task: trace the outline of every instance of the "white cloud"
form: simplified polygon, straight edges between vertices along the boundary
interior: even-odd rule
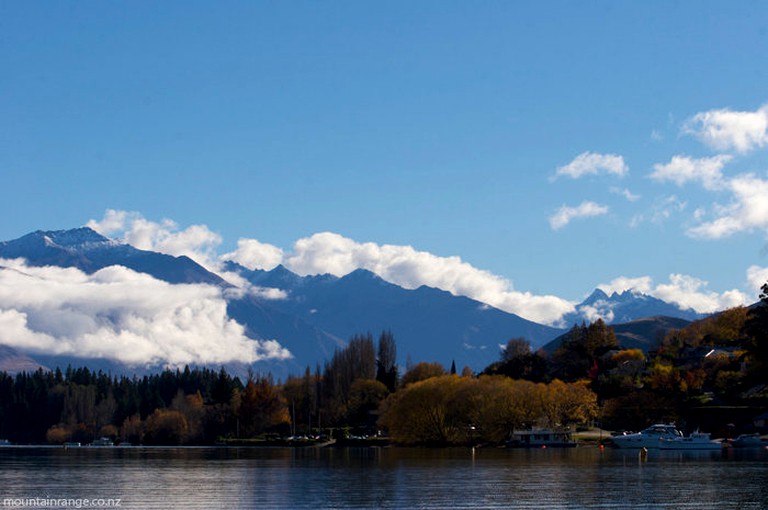
[[[590,305],[585,305],[579,306],[577,311],[582,318],[591,323],[601,319],[604,321],[609,323],[613,321],[615,316],[612,304],[603,300],[599,300]]]
[[[372,271],[389,282],[411,289],[426,285],[471,298],[540,323],[554,324],[565,314],[573,310],[573,304],[556,296],[540,295],[516,291],[508,280],[483,270],[478,269],[456,257],[441,257],[406,246],[360,243],[331,232],[318,233],[296,241],[291,252],[286,252],[275,246],[252,239],[239,239],[237,250],[223,255],[218,261],[209,252],[218,242],[218,235],[209,232],[205,226],[195,230],[191,227],[180,232],[175,222],[168,220],[158,223],[148,221],[137,213],[109,210],[101,221],[91,221],[87,225],[104,234],[125,233],[124,239],[131,244],[136,242],[146,249],[162,251],[175,244],[187,247],[196,261],[207,260],[207,267],[217,269],[217,273],[238,288],[227,291],[239,295],[248,292],[270,299],[285,299],[286,293],[278,289],[264,289],[251,286],[244,279],[233,273],[221,272],[220,265],[221,260],[231,260],[251,269],[271,269],[282,263],[290,270],[302,275],[327,273],[342,276],[360,268]],[[211,239],[217,242],[185,242],[198,237],[183,234],[188,232],[204,233],[201,239]],[[170,239],[178,243],[164,242]]]
[[[289,294],[285,290],[276,288],[255,286],[237,273],[229,272],[222,272],[218,275],[235,286],[224,290],[224,296],[228,299],[240,299],[248,295],[267,300],[283,300],[288,298]]]
[[[743,153],[768,145],[768,105],[764,105],[756,111],[733,111],[729,109],[719,109],[698,113],[685,122],[682,129],[684,133],[693,135],[707,145],[717,150],[734,150]]]
[[[235,262],[251,270],[259,269],[266,270],[270,270],[282,263],[284,256],[283,250],[275,246],[260,242],[254,239],[239,239],[237,245],[237,250],[221,256],[221,260]]]
[[[627,201],[631,202],[635,202],[639,200],[642,196],[632,193],[629,189],[625,188],[612,187],[608,189],[611,193],[619,195],[624,197]]]
[[[688,203],[680,199],[675,195],[671,195],[666,197],[660,197],[653,206],[651,217],[651,221],[654,223],[662,223],[670,218],[674,214],[685,210]]]
[[[575,207],[563,206],[553,215],[549,219],[550,226],[554,230],[558,230],[566,226],[574,219],[604,215],[609,211],[608,207],[590,201],[586,201]]]
[[[614,293],[621,293],[627,290],[633,290],[641,293],[648,294],[651,292],[652,286],[652,280],[650,276],[632,277],[622,277],[624,276],[613,279],[610,283],[597,285],[597,288],[601,290],[610,296]]]
[[[551,324],[557,322],[564,314],[573,310],[573,304],[555,296],[541,296],[514,290],[511,282],[490,272],[478,269],[456,257],[441,257],[406,246],[360,243],[335,233],[325,232],[298,240],[293,247],[293,252],[286,255],[283,263],[291,270],[302,275],[327,273],[342,276],[360,268],[370,270],[391,283],[411,289],[424,285],[441,289],[456,295],[466,296],[537,322]]]
[[[709,313],[744,304],[747,297],[740,291],[735,289],[719,293],[712,291],[706,291],[707,282],[691,276],[679,274],[670,274],[670,284],[659,284],[653,291],[654,296],[665,301],[677,304],[682,308],[691,308],[701,313]]]
[[[715,157],[696,159],[685,156],[674,156],[668,164],[654,164],[654,171],[649,177],[660,182],[671,181],[680,186],[690,181],[699,181],[706,189],[713,190],[720,189],[725,185],[722,173],[722,169],[733,157],[728,155],[719,155]]]
[[[645,220],[645,216],[642,214],[634,214],[628,223],[628,224],[630,228],[636,228],[642,224]]]
[[[155,251],[175,256],[187,256],[210,270],[216,268],[217,264],[216,250],[222,241],[220,235],[212,231],[206,225],[193,225],[183,230],[172,220],[164,219],[159,223],[147,220],[139,213],[109,209],[101,221],[91,220],[85,225],[106,236],[117,238],[139,249]]]
[[[284,254],[282,262],[288,269],[302,275],[327,273],[342,277],[357,269],[368,269],[389,282],[411,289],[424,285],[445,290],[454,294],[466,296],[538,322],[554,323],[564,314],[572,310],[574,306],[567,301],[553,296],[540,296],[513,290],[511,282],[489,272],[478,269],[456,257],[441,257],[406,246],[360,243],[335,233],[323,232],[296,241],[292,252]]]
[[[444,290],[456,295],[465,296],[543,324],[557,324],[564,314],[574,311],[574,303],[552,295],[536,295],[515,290],[510,281],[492,273],[477,268],[457,257],[442,257],[407,246],[361,243],[335,233],[324,232],[297,240],[290,251],[252,239],[239,239],[237,250],[222,256],[221,260],[232,260],[250,268],[270,269],[282,263],[290,270],[302,275],[329,273],[340,277],[360,268],[370,270],[389,282],[411,289],[424,285]],[[672,274],[667,283],[656,284],[647,276],[632,278],[620,277],[598,287],[609,294],[631,289],[704,313],[711,312],[746,302],[746,296],[737,289],[720,293],[707,290],[707,283],[692,276]],[[176,236],[178,230],[174,222],[152,223],[138,216],[130,218],[131,213],[112,212],[103,222],[124,227],[128,225],[130,231],[166,232],[159,237],[179,239],[179,245],[201,246],[197,239],[211,239],[207,236]],[[561,228],[576,218],[607,214],[608,207],[585,201],[577,207],[563,207],[550,220],[553,229]],[[287,297],[283,290],[255,288],[238,276],[225,274],[224,277],[240,288],[226,292],[251,293],[269,299],[283,299]],[[659,216],[669,217],[673,211],[683,210],[687,205],[672,195],[659,203],[653,221],[660,221]],[[612,311],[596,307],[580,312],[607,318]],[[130,221],[115,221],[122,214],[128,216]],[[754,188],[753,183],[744,183],[743,189]],[[76,271],[73,278],[83,278]],[[723,212],[733,212],[733,208],[726,208]],[[182,232],[195,232],[188,228]],[[173,243],[156,243],[168,246]]]
[[[637,291],[677,305],[682,309],[690,308],[700,313],[709,313],[744,304],[748,301],[747,296],[737,289],[728,290],[721,293],[707,290],[708,282],[692,276],[679,274],[669,274],[669,283],[661,283],[655,286],[650,276],[633,277],[619,277],[606,284],[597,285],[600,289],[610,295],[614,292],[620,293],[627,290]],[[605,310],[596,310],[601,313],[605,313]]]
[[[728,237],[738,232],[759,230],[768,232],[768,181],[759,178],[751,174],[746,174],[731,179],[727,184],[727,188],[733,195],[733,200],[728,206],[716,208],[716,213],[719,217],[709,222],[705,222],[688,230],[690,236],[699,238],[716,239]]]
[[[755,265],[748,267],[747,274],[747,278],[750,289],[754,294],[754,299],[751,301],[757,301],[759,295],[761,291],[762,286],[768,282],[768,268]]]
[[[574,179],[582,177],[586,175],[595,175],[601,173],[613,174],[621,177],[627,174],[629,170],[622,156],[613,154],[603,154],[588,152],[584,152],[569,163],[557,169],[553,179],[556,179],[561,176],[567,176]]]
[[[231,362],[249,363],[266,359],[284,359],[291,354],[276,341],[258,341],[246,337],[243,326],[227,317],[226,304],[220,288],[207,285],[172,285],[120,266],[112,266],[88,275],[76,269],[53,267],[28,267],[20,260],[2,260],[0,264],[0,343],[28,351],[48,354],[111,359],[131,366],[150,365],[219,364]]]

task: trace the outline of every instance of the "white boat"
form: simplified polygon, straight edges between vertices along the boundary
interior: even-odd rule
[[[577,443],[573,439],[570,431],[564,430],[557,431],[548,429],[530,429],[528,430],[520,430],[512,432],[506,446],[510,448],[566,448],[575,447]]]
[[[668,438],[661,438],[659,448],[662,450],[718,450],[722,448],[721,442],[711,440],[709,433],[703,433],[697,431],[686,437]]]
[[[684,437],[674,424],[655,424],[637,433],[619,435],[611,437],[612,444],[619,448],[632,448],[636,449],[645,448],[659,448],[661,439],[672,439]]]
[[[0,447],[7,446],[11,446],[12,444],[9,440],[5,439],[0,439]]]

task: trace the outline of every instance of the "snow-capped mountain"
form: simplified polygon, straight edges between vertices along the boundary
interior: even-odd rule
[[[691,321],[703,318],[704,314],[698,313],[690,308],[682,309],[678,306],[640,292],[629,290],[620,293],[614,292],[610,296],[601,289],[596,289],[585,300],[576,306],[576,311],[564,317],[564,323],[568,326],[578,323],[585,322],[590,323],[601,317],[608,324],[626,323],[644,318],[662,316],[677,318]]]
[[[329,275],[299,276],[281,265],[269,271],[248,269],[231,262],[223,264],[221,275],[236,273],[251,284],[242,289],[190,259],[143,250],[105,237],[87,227],[69,230],[34,232],[15,240],[0,243],[0,259],[23,259],[21,270],[0,265],[4,293],[0,293],[0,344],[7,343],[19,365],[23,359],[24,366],[86,363],[115,370],[123,363],[135,368],[190,359],[209,364],[252,364],[255,370],[283,376],[323,362],[355,335],[391,331],[397,343],[400,362],[436,361],[480,370],[498,358],[500,346],[513,337],[527,338],[536,349],[566,331],[538,324],[471,299],[427,286],[406,290],[362,269],[341,277]],[[624,323],[648,317],[666,316],[695,321],[700,315],[646,295],[630,291],[609,295],[597,289],[565,319],[565,326],[601,318],[610,323]],[[65,272],[51,277],[57,268],[76,268],[80,276]]]
[[[287,298],[269,303],[274,307],[337,337],[347,339],[353,335],[370,332],[375,336],[384,330],[391,330],[398,344],[398,351],[404,359],[438,361],[448,365],[454,360],[458,366],[466,365],[479,370],[499,358],[499,345],[516,336],[526,337],[536,347],[560,334],[561,330],[538,324],[471,299],[453,295],[445,291],[424,286],[410,290],[387,282],[370,271],[360,269],[340,278],[329,275],[301,277],[280,266],[270,271],[251,271],[231,263],[227,269],[237,272],[257,286],[279,288],[287,292]]]
[[[401,361],[438,361],[448,366],[454,359],[458,366],[467,365],[478,371],[498,358],[499,346],[512,337],[524,336],[538,346],[560,334],[561,330],[540,325],[482,303],[433,288],[404,289],[362,269],[340,278],[331,275],[299,276],[280,266],[270,271],[252,271],[230,263],[221,269],[238,273],[254,286],[241,290],[187,257],[176,257],[144,250],[107,238],[86,227],[61,231],[37,231],[15,240],[0,243],[0,259],[24,259],[24,268],[41,267],[34,275],[21,271],[0,267],[0,274],[18,287],[21,298],[28,290],[18,280],[36,286],[58,268],[75,268],[93,279],[57,273],[57,280],[43,292],[29,292],[39,303],[25,298],[20,306],[8,292],[0,303],[0,320],[10,324],[0,335],[13,335],[15,351],[47,366],[82,361],[115,370],[122,359],[140,360],[138,352],[115,353],[123,341],[133,342],[126,350],[146,348],[140,335],[151,336],[150,363],[161,364],[179,349],[193,357],[222,359],[222,350],[242,348],[243,339],[237,328],[259,345],[260,357],[253,369],[283,375],[323,362],[355,334],[393,332]],[[115,265],[130,269],[135,273],[113,272]],[[65,355],[55,351],[59,344],[69,346]],[[109,338],[109,345],[99,346],[101,334]],[[265,288],[281,290],[275,295],[258,291]],[[190,305],[180,302],[186,294],[193,296]],[[25,352],[21,336],[33,347]],[[89,348],[87,354],[76,350],[83,344]],[[224,319],[216,314],[219,306],[223,306]],[[287,360],[282,355],[286,348],[293,356]],[[151,279],[137,278],[139,274],[151,275]],[[194,328],[207,327],[202,334]]]
[[[148,274],[160,280],[170,283],[203,283],[217,285],[226,284],[222,278],[210,272],[186,256],[177,257],[139,249],[107,238],[87,227],[77,229],[54,231],[37,231],[12,241],[0,242],[0,258],[9,259],[24,258],[30,266],[48,266],[73,267],[90,274],[103,268],[114,265],[120,265],[139,272]]]

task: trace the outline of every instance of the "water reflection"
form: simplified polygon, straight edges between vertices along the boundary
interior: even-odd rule
[[[449,508],[656,509],[719,508],[759,509],[768,507],[768,454],[765,450],[709,452],[651,452],[643,462],[634,451],[589,449],[547,450],[348,448],[344,449],[222,448],[33,449],[0,449],[0,497],[122,498],[121,508],[355,508]]]

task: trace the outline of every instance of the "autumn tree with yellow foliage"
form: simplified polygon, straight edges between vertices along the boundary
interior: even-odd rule
[[[443,375],[415,382],[393,394],[382,404],[379,424],[387,430],[394,441],[403,444],[465,444],[469,442],[501,443],[513,429],[539,425],[562,427],[586,423],[597,415],[597,402],[595,394],[583,382],[567,383],[557,380],[549,384],[510,379],[503,376],[484,376],[477,379],[452,375]]]

